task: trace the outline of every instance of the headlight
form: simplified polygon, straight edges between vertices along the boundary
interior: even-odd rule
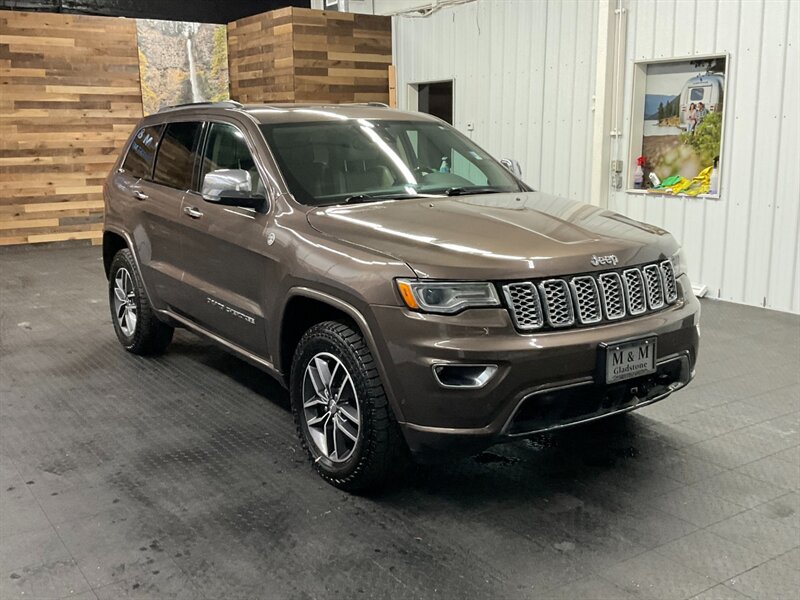
[[[683,253],[680,248],[671,258],[672,263],[675,277],[677,278],[682,275],[686,274],[687,269],[686,264],[684,260]]]
[[[453,282],[398,279],[396,283],[402,299],[409,308],[425,312],[450,314],[458,312],[469,307],[487,307],[500,305],[500,301],[494,286],[487,282]]]

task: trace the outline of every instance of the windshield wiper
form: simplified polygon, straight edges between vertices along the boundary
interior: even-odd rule
[[[399,192],[401,193],[371,194],[358,194],[350,196],[339,202],[333,203],[334,204],[355,204],[373,201],[392,199],[410,199],[424,197],[416,194],[409,194]]]
[[[445,193],[449,196],[455,196],[475,194],[504,193],[506,190],[490,186],[467,186],[463,187],[455,187],[447,189]]]

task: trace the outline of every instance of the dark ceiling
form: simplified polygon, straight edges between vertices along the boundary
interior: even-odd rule
[[[227,23],[243,17],[289,6],[310,7],[310,0],[0,0],[0,9],[12,10],[56,12],[95,15],[128,17],[215,23]]]

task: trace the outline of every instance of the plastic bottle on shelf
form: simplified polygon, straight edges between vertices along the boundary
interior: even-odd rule
[[[640,155],[637,159],[636,166],[634,172],[634,176],[633,181],[635,189],[644,189],[644,172],[643,168],[646,161],[646,157]]]
[[[640,189],[643,187],[644,173],[641,165],[636,165],[634,172],[634,177],[633,181],[635,189]]]
[[[718,161],[718,156],[714,159],[712,171],[709,180],[709,189],[708,193],[711,195],[716,195],[719,191],[719,184]]]
[[[661,181],[655,173],[651,171],[649,174],[649,179],[652,184],[654,188],[656,188],[661,185]]]

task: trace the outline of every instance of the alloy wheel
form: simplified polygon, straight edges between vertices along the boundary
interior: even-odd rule
[[[358,442],[361,424],[359,402],[352,378],[345,366],[335,355],[325,352],[321,352],[312,357],[306,367],[302,384],[303,411],[310,437],[319,452],[328,459],[334,462],[344,462],[351,456]]]
[[[128,337],[133,336],[136,328],[137,318],[136,293],[131,274],[126,268],[121,268],[117,270],[114,281],[114,306],[116,319],[119,326],[124,335]]]

